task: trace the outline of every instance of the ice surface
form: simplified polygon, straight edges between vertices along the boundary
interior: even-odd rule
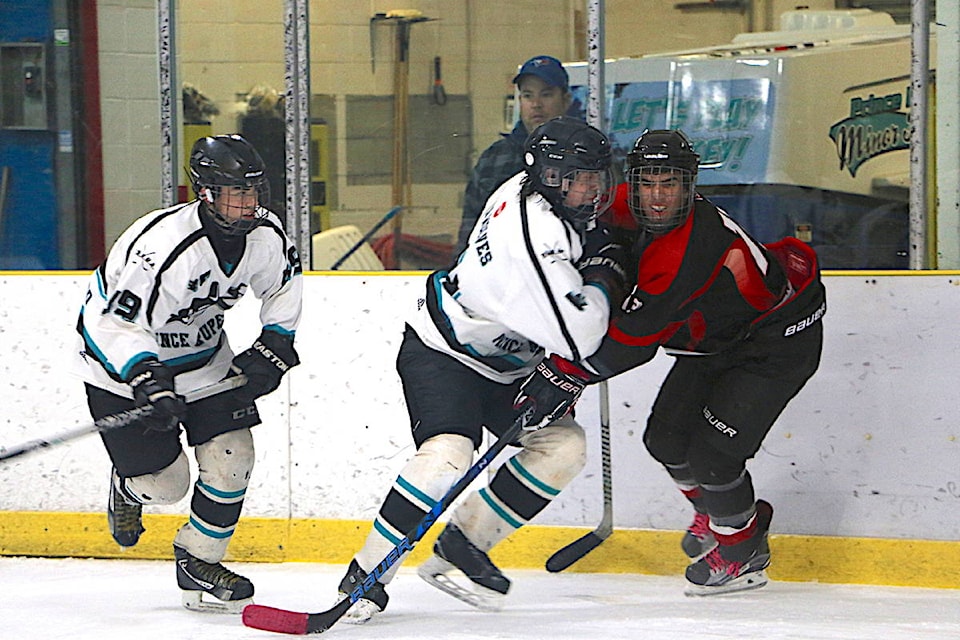
[[[760,590],[707,598],[684,597],[682,578],[625,574],[550,573],[532,570],[507,570],[514,584],[501,613],[482,613],[430,587],[417,577],[413,567],[404,566],[388,590],[392,599],[386,612],[364,626],[338,624],[322,635],[353,640],[565,639],[724,640],[960,640],[960,590],[949,590],[776,582]],[[5,640],[37,639],[142,640],[162,639],[189,640],[279,638],[283,636],[244,627],[239,616],[190,612],[182,608],[172,561],[15,558],[0,558],[0,607],[4,620],[0,635]],[[229,566],[255,581],[257,603],[305,611],[322,611],[332,606],[343,567],[331,565],[236,563]]]

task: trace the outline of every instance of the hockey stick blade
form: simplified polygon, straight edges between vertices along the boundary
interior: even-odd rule
[[[411,551],[442,514],[503,449],[516,439],[532,418],[535,406],[531,401],[523,410],[508,430],[504,432],[447,492],[421,520],[413,531],[407,534],[351,593],[330,609],[316,613],[298,612],[254,604],[247,605],[243,611],[242,620],[245,626],[267,631],[297,635],[318,634],[327,630],[337,622],[349,609],[358,600],[406,553]]]
[[[354,602],[349,597],[342,600],[329,610],[318,613],[295,612],[272,607],[253,604],[246,606],[243,611],[242,618],[244,626],[266,631],[296,635],[319,634],[329,629],[343,616]]]
[[[603,512],[601,520],[595,530],[572,542],[556,552],[546,561],[545,568],[550,572],[558,572],[562,571],[581,559],[597,547],[613,533],[613,513],[612,480],[610,445],[609,392],[608,381],[602,381],[599,385],[603,498]]]
[[[550,572],[561,572],[584,557],[609,537],[612,532],[612,528],[604,529],[597,528],[554,553],[546,562],[546,569]]]

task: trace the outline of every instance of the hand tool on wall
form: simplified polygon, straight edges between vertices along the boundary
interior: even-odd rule
[[[411,199],[411,177],[408,154],[409,68],[410,29],[413,24],[431,20],[418,10],[407,9],[375,14],[370,20],[371,40],[371,60],[375,70],[375,27],[380,21],[395,25],[395,48],[393,90],[394,98],[394,133],[392,163],[392,205],[409,208]],[[399,246],[402,226],[402,213],[394,217],[393,224],[394,249]],[[398,264],[386,264],[387,269],[396,268]],[[394,251],[394,263],[398,262],[398,252]]]
[[[441,66],[441,57],[437,55],[434,59],[434,76],[433,93],[432,95],[434,103],[440,106],[445,105],[447,101],[447,97],[445,91],[442,81]]]

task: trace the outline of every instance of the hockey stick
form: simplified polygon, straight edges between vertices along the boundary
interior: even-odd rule
[[[420,521],[412,532],[407,534],[383,559],[361,584],[332,608],[322,612],[310,613],[292,611],[254,604],[244,607],[242,618],[244,625],[261,630],[297,635],[318,634],[327,630],[337,622],[355,602],[371,589],[378,579],[396,563],[404,553],[411,551],[448,507],[506,446],[513,442],[532,418],[534,406],[531,402],[512,424],[447,492]]]
[[[38,450],[52,447],[72,441],[83,436],[97,432],[104,432],[124,427],[145,416],[152,412],[152,407],[148,405],[105,416],[91,423],[86,424],[47,439],[36,439],[14,447],[0,451],[0,463]],[[185,394],[185,400],[189,403],[237,388],[246,384],[247,378],[243,375],[237,375]]]
[[[330,270],[336,270],[356,251],[366,242],[369,241],[378,230],[402,210],[403,206],[395,206],[372,228],[340,258],[330,267]]]
[[[610,536],[613,530],[613,512],[610,444],[609,413],[609,397],[607,380],[599,383],[600,407],[601,448],[603,495],[603,512],[601,521],[595,530],[574,541],[556,552],[546,561],[546,569],[551,572],[558,572],[562,571],[588,554]]]

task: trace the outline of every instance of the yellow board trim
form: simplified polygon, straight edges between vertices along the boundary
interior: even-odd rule
[[[960,542],[788,535],[772,535],[770,543],[774,558],[769,571],[773,580],[943,588],[960,588],[960,579],[954,567],[960,566]],[[107,531],[106,517],[104,513],[0,512],[0,555],[14,556],[172,559],[171,541],[184,520],[182,516],[144,514],[146,531],[137,547],[123,549],[114,543]],[[346,564],[363,543],[370,527],[370,521],[263,518],[243,518],[231,544],[228,560],[250,562],[306,562]],[[637,529],[618,529],[607,541],[567,571],[578,572],[672,575],[682,574],[686,561],[679,548],[680,532]],[[586,528],[526,526],[492,551],[491,558],[503,568],[543,568],[546,559],[556,550],[590,531]],[[435,526],[413,552],[411,562],[415,564],[425,560],[441,527]]]

